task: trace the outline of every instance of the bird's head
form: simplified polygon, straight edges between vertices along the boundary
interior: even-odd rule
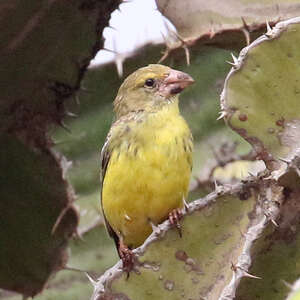
[[[158,109],[163,106],[173,102],[178,98],[178,94],[194,82],[191,76],[181,71],[174,70],[169,67],[157,64],[152,64],[150,65],[139,69],[127,77],[119,89],[118,94],[114,102],[114,109],[118,118],[134,111],[152,111]]]

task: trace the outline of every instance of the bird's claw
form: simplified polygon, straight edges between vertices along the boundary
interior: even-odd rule
[[[172,226],[176,227],[178,231],[180,237],[182,237],[182,233],[180,221],[183,215],[182,214],[181,209],[177,208],[178,209],[173,209],[169,214],[169,222],[170,222]]]
[[[135,256],[132,250],[122,243],[119,246],[119,255],[122,261],[123,265],[123,271],[127,273],[127,277],[126,277],[128,280],[130,272],[133,270],[134,266]]]

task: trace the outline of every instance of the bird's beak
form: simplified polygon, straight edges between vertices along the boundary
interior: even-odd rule
[[[167,76],[163,81],[159,89],[159,92],[162,96],[167,97],[181,92],[188,86],[194,83],[194,82],[193,78],[189,75],[183,72],[171,69],[170,73]]]

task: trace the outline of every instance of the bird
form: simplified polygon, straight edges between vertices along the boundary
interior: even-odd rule
[[[129,273],[133,269],[134,259],[133,250],[143,244],[155,226],[168,219],[172,225],[177,227],[181,236],[180,220],[187,196],[192,167],[193,138],[190,130],[179,110],[179,95],[185,88],[194,83],[193,77],[185,73],[160,64],[151,64],[137,70],[127,77],[121,85],[113,103],[115,116],[115,120],[110,129],[101,152],[101,206],[107,231],[114,241],[119,255],[123,263],[123,269]]]

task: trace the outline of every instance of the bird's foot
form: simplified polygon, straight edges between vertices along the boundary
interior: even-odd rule
[[[127,273],[127,280],[129,277],[129,273],[133,270],[134,266],[135,256],[132,250],[125,245],[124,243],[120,243],[119,245],[118,252],[123,264],[123,271]]]
[[[169,213],[169,217],[168,217],[171,224],[171,225],[176,227],[178,231],[180,237],[182,237],[182,233],[180,221],[183,215],[181,209],[177,208],[178,209],[174,209]]]

